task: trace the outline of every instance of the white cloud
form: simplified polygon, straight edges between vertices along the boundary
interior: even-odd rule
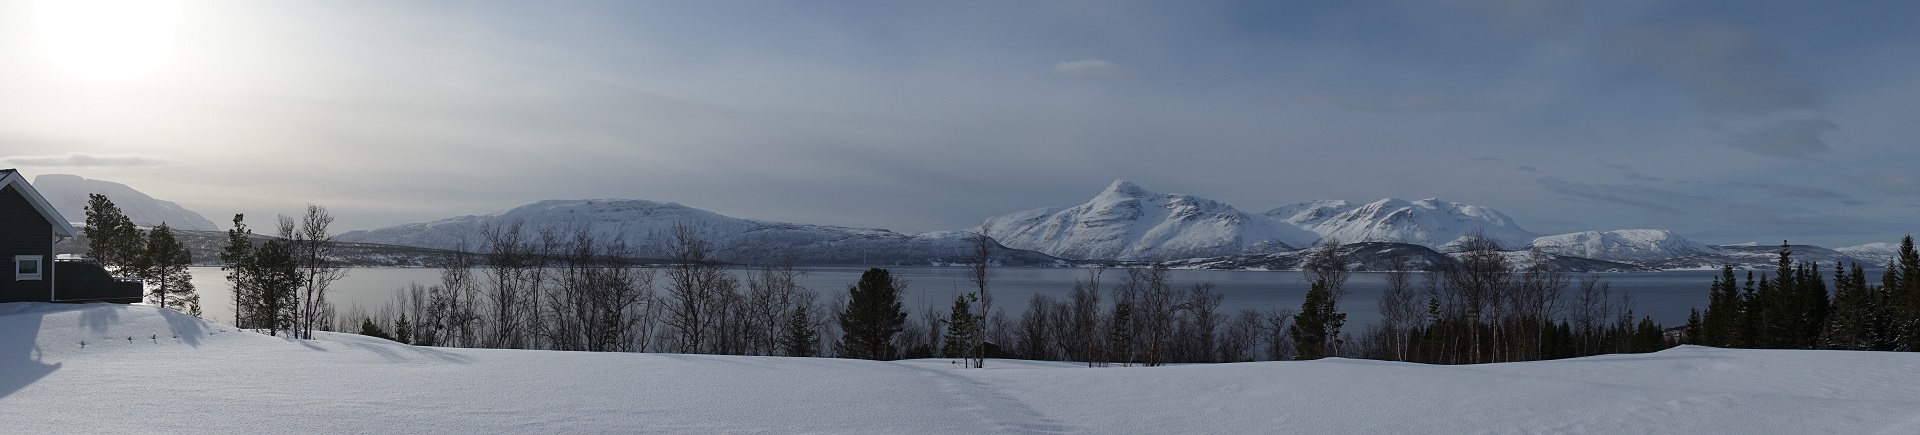
[[[1083,59],[1058,62],[1051,69],[1056,74],[1069,77],[1116,80],[1123,80],[1132,78],[1132,73],[1126,69],[1109,61],[1098,59]]]
[[[143,167],[164,166],[179,163],[170,157],[134,154],[96,154],[75,152],[62,155],[32,156],[16,156],[0,157],[0,165],[9,166],[63,167]]]

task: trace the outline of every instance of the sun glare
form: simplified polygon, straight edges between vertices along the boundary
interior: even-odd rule
[[[143,75],[162,64],[170,48],[179,17],[179,3],[173,0],[36,0],[35,5],[36,19],[42,46],[51,60],[67,71],[86,78],[100,80],[125,80]]]

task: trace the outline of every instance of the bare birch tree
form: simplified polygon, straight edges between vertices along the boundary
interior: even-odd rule
[[[335,260],[336,247],[328,230],[334,218],[325,207],[309,204],[301,218],[297,219],[283,215],[279,216],[279,233],[282,239],[291,241],[297,266],[302,281],[296,313],[295,336],[311,340],[313,330],[326,328],[333,315],[332,305],[326,299],[333,283],[347,276],[347,269]]]

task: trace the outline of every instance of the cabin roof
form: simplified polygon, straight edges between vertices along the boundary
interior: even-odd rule
[[[0,169],[0,186],[13,186],[42,217],[52,224],[55,235],[65,237],[76,237],[78,232],[46,199],[37,192],[16,169]]]

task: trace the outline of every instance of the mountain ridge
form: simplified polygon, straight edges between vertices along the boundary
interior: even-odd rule
[[[165,222],[170,228],[190,230],[211,231],[219,229],[216,224],[199,214],[170,201],[160,200],[124,184],[110,181],[91,179],[69,174],[42,174],[35,177],[31,183],[61,215],[78,227],[84,223],[89,194],[105,194],[135,225],[151,227]]]
[[[722,261],[765,264],[790,258],[806,264],[943,264],[959,262],[971,254],[970,234],[956,231],[940,231],[908,235],[882,229],[857,228],[765,221],[732,217],[675,203],[624,199],[597,199],[593,200],[545,200],[486,215],[470,215],[376,229],[345,232],[335,237],[338,241],[474,251],[487,250],[487,231],[504,231],[514,225],[536,242],[540,231],[551,230],[565,236],[581,230],[602,241],[622,241],[635,248],[637,257],[668,258],[665,247],[675,226],[684,225],[715,246],[714,254]],[[995,245],[996,260],[1013,265],[1050,265],[1060,262],[1059,258]]]

